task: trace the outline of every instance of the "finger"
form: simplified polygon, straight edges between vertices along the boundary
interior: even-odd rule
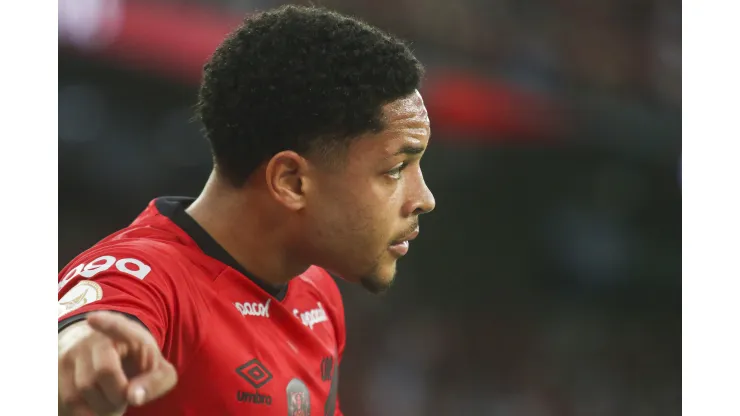
[[[134,323],[128,318],[120,314],[110,312],[100,311],[89,314],[87,318],[88,324],[94,329],[102,333],[116,341],[129,343],[132,342],[145,343],[149,342],[148,332],[139,325]]]
[[[117,407],[125,405],[128,382],[123,370],[121,362],[121,358],[118,354],[112,343],[103,343],[93,348],[92,353],[92,362],[93,368],[97,376],[97,384],[107,400],[112,404]]]
[[[96,413],[86,404],[82,402],[80,402],[80,403],[76,405],[70,410],[69,414],[72,416],[96,416]]]
[[[162,359],[154,369],[131,380],[129,384],[128,393],[128,400],[132,405],[139,406],[162,397],[172,389],[176,384],[178,379],[176,369],[166,360]]]
[[[74,383],[85,402],[95,414],[106,414],[112,412],[116,407],[105,398],[104,395],[97,385],[97,376],[94,370],[91,357],[87,356],[81,355],[77,361],[75,371],[75,378]]]
[[[65,355],[59,359],[58,375],[57,379],[59,382],[59,402],[62,407],[67,408],[72,408],[77,403],[81,402],[82,398],[78,393],[75,387],[75,362],[73,358],[68,355]]]
[[[93,388],[82,390],[82,394],[85,402],[93,412],[93,414],[98,415],[108,414],[112,412],[116,409],[116,406],[107,401],[102,392],[97,387],[93,387]]]

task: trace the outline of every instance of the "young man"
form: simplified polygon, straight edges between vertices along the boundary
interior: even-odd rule
[[[423,179],[419,162],[430,137],[429,120],[418,89],[423,69],[403,43],[357,20],[319,9],[290,6],[250,17],[226,39],[206,66],[197,111],[213,150],[214,170],[198,199],[158,198],[128,227],[108,237],[74,259],[59,273],[59,414],[201,415],[246,414],[275,415],[340,415],[337,395],[338,371],[345,343],[344,313],[340,294],[330,272],[379,294],[388,288],[394,279],[397,260],[406,253],[419,228],[419,216],[434,209],[435,202]]]

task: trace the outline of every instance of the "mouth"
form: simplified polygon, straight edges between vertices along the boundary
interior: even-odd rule
[[[408,252],[410,244],[408,243],[418,237],[419,233],[419,229],[417,227],[414,231],[404,238],[391,243],[389,250],[400,257],[400,256],[404,256]]]

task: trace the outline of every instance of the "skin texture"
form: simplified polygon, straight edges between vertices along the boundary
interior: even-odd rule
[[[363,136],[350,145],[345,156],[345,164],[338,169],[312,169],[305,179],[310,185],[306,191],[305,212],[301,214],[306,235],[312,235],[312,240],[304,242],[315,256],[314,264],[318,264],[352,282],[359,282],[373,293],[383,292],[392,284],[399,255],[388,249],[391,244],[405,239],[419,227],[419,216],[434,209],[435,201],[423,178],[420,161],[430,137],[429,119],[420,94],[416,93],[386,105],[384,109],[386,127],[381,133]]]
[[[203,192],[187,211],[230,254],[257,278],[276,286],[286,283],[312,265],[319,265],[351,282],[360,283],[373,293],[380,293],[390,287],[395,276],[398,254],[389,249],[392,243],[406,238],[419,226],[419,216],[434,209],[435,201],[423,178],[420,161],[430,137],[429,119],[420,94],[416,92],[387,104],[383,108],[385,127],[382,131],[352,138],[344,148],[301,155],[289,150],[278,153],[254,172],[242,187],[234,187],[215,170]]]
[[[69,326],[59,334],[58,403],[58,413],[63,416],[102,415],[122,415],[128,406],[140,406],[158,398],[170,391],[177,383],[176,369],[164,359],[153,337],[143,326],[119,314],[107,312],[90,313],[87,320]]]

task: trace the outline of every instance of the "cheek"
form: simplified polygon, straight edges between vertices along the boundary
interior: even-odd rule
[[[336,213],[335,217],[326,219],[331,222],[332,236],[331,240],[326,242],[332,247],[331,251],[340,259],[351,263],[356,267],[364,267],[365,264],[374,260],[387,240],[386,234],[379,226],[379,218],[373,215],[376,211],[370,210],[368,206],[356,205],[347,205],[347,209]]]
[[[341,190],[325,196],[314,212],[315,224],[318,228],[317,234],[327,239],[326,243],[348,254],[352,251],[364,252],[366,256],[369,251],[377,251],[379,245],[385,245],[401,227],[396,226],[402,202],[402,185],[394,183],[390,184],[379,181],[368,181]]]
[[[362,205],[357,203],[359,202],[349,192],[342,194],[337,193],[332,195],[327,195],[320,205],[314,206],[311,218],[312,226],[316,229],[313,234],[329,246],[341,246],[344,242],[351,243],[346,240],[355,240],[360,233],[366,228],[368,220],[366,211]],[[358,243],[356,240],[352,243]]]
[[[392,232],[395,218],[397,219],[400,200],[400,192],[395,192],[396,189],[401,187],[376,185],[367,188],[365,192],[358,193],[356,201],[358,201],[355,211],[358,223],[362,225],[362,229],[370,234],[380,238],[385,238],[387,233]]]

